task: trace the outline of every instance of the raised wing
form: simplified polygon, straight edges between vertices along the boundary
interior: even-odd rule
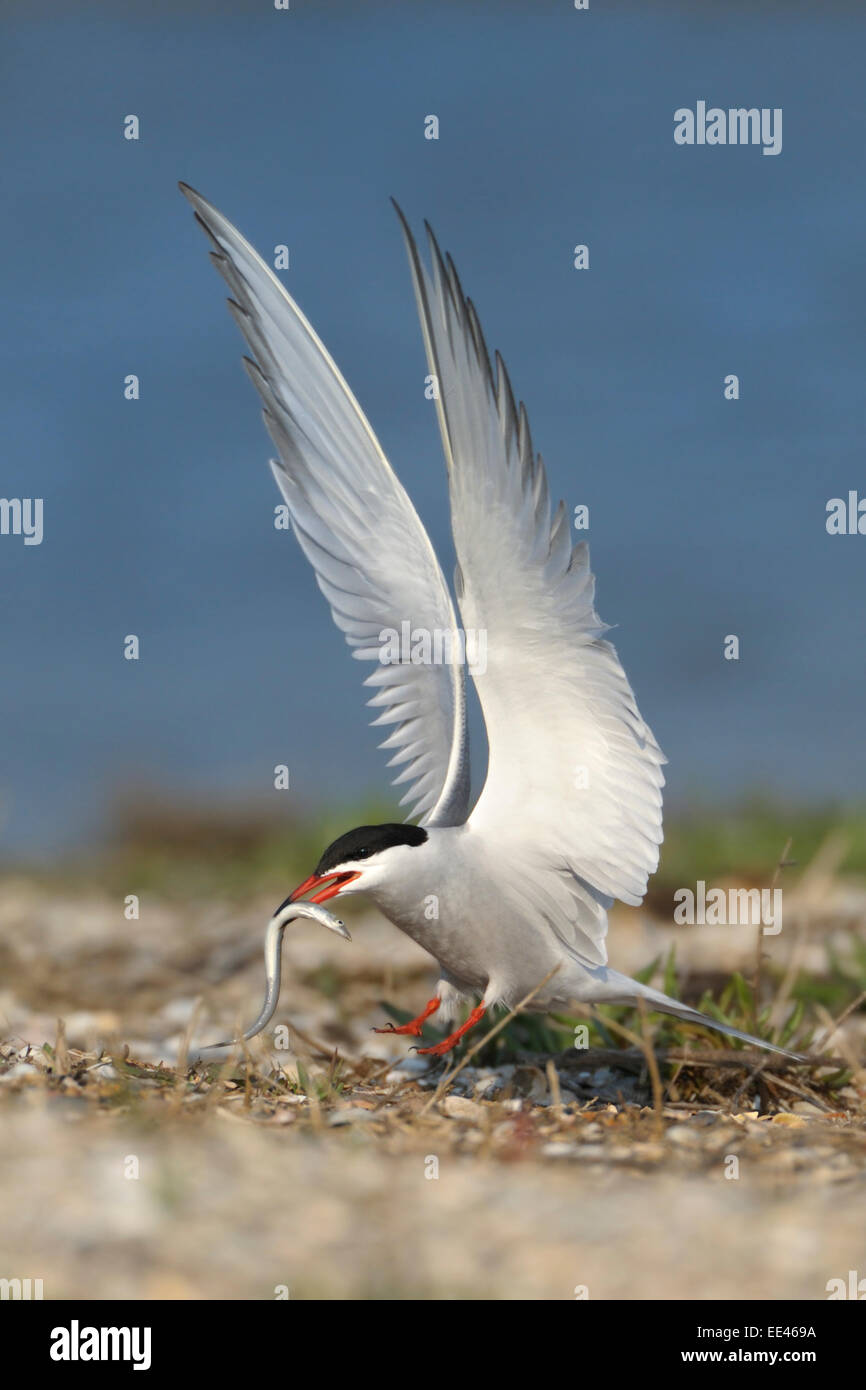
[[[438,410],[449,475],[453,534],[462,581],[457,591],[465,628],[486,636],[486,659],[473,669],[488,734],[489,762],[486,783],[468,822],[495,861],[499,882],[529,910],[546,918],[563,941],[586,961],[605,963],[606,910],[614,898],[636,905],[645,893],[648,875],[657,867],[661,828],[662,753],[639,712],[628,681],[594,607],[594,582],[585,541],[571,547],[569,517],[561,501],[551,516],[545,469],[533,450],[525,407],[516,405],[502,359],[492,368],[474,306],[464,296],[452,261],[443,257],[428,226],[433,273],[424,266],[402,215],[430,369],[438,380]]]
[[[380,711],[373,724],[395,726],[381,746],[393,752],[388,765],[402,768],[394,783],[410,785],[400,804],[412,803],[409,815],[435,825],[462,824],[468,810],[469,775],[464,668],[456,663],[436,665],[394,661],[400,644],[383,639],[383,633],[422,630],[452,634],[458,623],[437,557],[411,501],[390,466],[368,422],[340,372],[303,314],[249,243],[214,207],[188,186],[180,185],[213,245],[212,259],[230,288],[230,308],[253,356],[244,363],[264,403],[264,419],[280,458],[271,466],[287,503],[295,533],[316,574],[317,581],[356,659],[377,663],[364,683],[376,689],[368,703]]]

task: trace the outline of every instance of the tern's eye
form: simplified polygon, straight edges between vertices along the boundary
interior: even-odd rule
[[[358,850],[355,857],[358,859],[364,859],[368,857],[370,853],[369,849],[363,848]]]

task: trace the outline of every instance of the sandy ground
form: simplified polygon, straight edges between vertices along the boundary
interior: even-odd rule
[[[172,1068],[185,1042],[210,1042],[256,1014],[261,998],[261,943],[271,900],[244,904],[142,902],[142,920],[127,922],[118,903],[94,892],[71,902],[23,877],[0,884],[0,965],[0,1278],[42,1278],[46,1298],[607,1299],[827,1298],[827,1281],[866,1271],[866,1142],[863,1013],[851,1015],[830,1049],[853,1064],[841,1089],[821,1092],[806,1074],[681,1066],[654,1106],[651,1076],[639,1051],[618,1062],[603,1053],[518,1057],[516,1064],[467,1068],[440,1094],[441,1067],[410,1056],[406,1039],[373,1034],[385,999],[410,1009],[422,1003],[434,978],[425,955],[372,913],[352,919],[350,945],[307,923],[287,932],[280,1020],[290,1025],[288,1050],[253,1043],[250,1066]],[[816,910],[804,896],[799,929],[794,899],[785,932],[766,946],[782,976],[794,952],[807,969],[826,970],[828,940],[843,954],[866,937],[864,895],[855,885],[837,885]],[[679,957],[700,980],[754,961],[754,936],[708,928],[677,936]],[[634,970],[670,945],[671,930],[639,913],[626,913],[611,926],[615,964]]]

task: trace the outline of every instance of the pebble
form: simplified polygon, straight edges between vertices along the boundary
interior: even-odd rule
[[[663,1144],[655,1142],[639,1142],[632,1145],[631,1154],[633,1160],[654,1163],[663,1160],[666,1156],[666,1150]]]
[[[39,1069],[31,1063],[25,1062],[17,1062],[6,1070],[0,1073],[0,1083],[6,1083],[18,1080],[33,1079],[39,1075]]]
[[[771,1161],[773,1166],[777,1169],[792,1171],[809,1166],[808,1159],[804,1151],[794,1148],[780,1148],[774,1152]]]
[[[549,1097],[548,1086],[546,1077],[538,1068],[530,1066],[517,1066],[514,1070],[512,1078],[512,1085],[516,1094],[525,1098],[534,1103],[546,1103]]]
[[[836,1166],[825,1165],[811,1171],[809,1180],[814,1183],[834,1183],[853,1179],[857,1176],[858,1170],[851,1161],[846,1161],[844,1166],[840,1165]]]
[[[667,1129],[665,1136],[669,1142],[676,1145],[692,1147],[701,1145],[702,1141],[700,1133],[687,1124],[677,1123]]]
[[[108,1010],[101,1011],[74,1011],[67,1014],[65,1018],[66,1034],[68,1043],[73,1046],[90,1045],[99,1038],[117,1031],[121,1025],[120,1015]]]
[[[160,1017],[171,1026],[178,1027],[186,1024],[192,1018],[200,1004],[200,997],[186,997],[173,999],[165,1003],[160,1010]]]
[[[430,1060],[426,1057],[409,1054],[393,1067],[384,1080],[390,1083],[394,1081],[399,1082],[415,1077],[423,1076],[430,1068],[431,1064]]]
[[[609,1083],[613,1077],[613,1073],[609,1067],[603,1066],[591,1071],[589,1070],[582,1070],[577,1073],[577,1080],[581,1085],[594,1087],[598,1089]]]
[[[328,1126],[333,1127],[362,1123],[378,1119],[376,1112],[362,1107],[346,1107],[346,1108],[334,1111],[328,1117]]]
[[[447,1095],[441,1103],[441,1112],[449,1118],[468,1120],[479,1120],[485,1113],[484,1107],[476,1101],[462,1097],[451,1095]]]
[[[120,1075],[116,1069],[110,1061],[98,1063],[94,1066],[87,1068],[89,1073],[103,1080],[118,1080]]]
[[[603,1139],[604,1135],[604,1128],[597,1122],[588,1122],[583,1125],[577,1136],[578,1141],[582,1143],[591,1143]]]

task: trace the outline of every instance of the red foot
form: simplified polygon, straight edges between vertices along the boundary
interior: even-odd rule
[[[441,1056],[449,1052],[464,1035],[479,1022],[486,1012],[485,1005],[478,1005],[470,1014],[465,1022],[454,1032],[438,1043],[429,1047],[415,1049],[419,1055],[426,1055]]]
[[[427,1018],[437,1011],[441,1002],[438,997],[433,997],[426,1005],[424,1010],[418,1017],[403,1025],[395,1027],[391,1022],[385,1028],[373,1028],[378,1033],[388,1033],[421,1036],[422,1027]]]

